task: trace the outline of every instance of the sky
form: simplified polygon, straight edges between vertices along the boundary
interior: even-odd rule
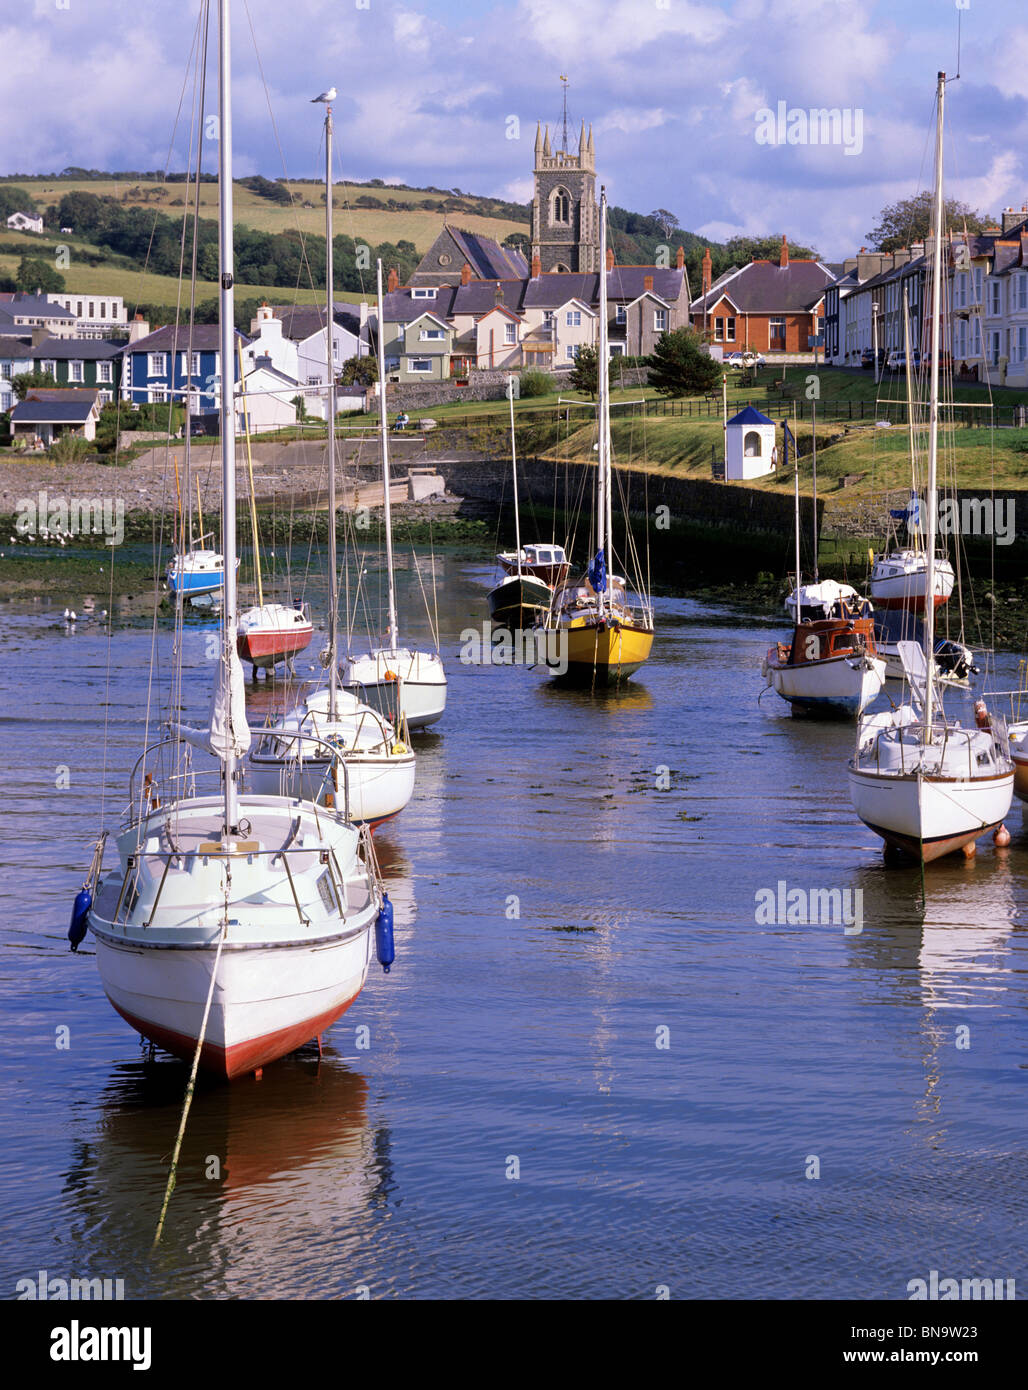
[[[323,165],[321,111],[309,99],[334,84],[338,176],[450,188],[526,202],[530,197],[536,120],[559,121],[564,73],[571,119],[593,124],[598,172],[612,203],[640,212],[669,208],[684,228],[723,242],[732,235],[782,234],[838,260],[866,244],[880,208],[930,185],[936,72],[956,73],[958,19],[961,27],[960,80],[947,85],[946,192],[989,214],[1028,202],[1028,6],[1021,0],[282,0],[232,0],[235,175],[315,177]],[[49,173],[71,165],[112,170],[185,168],[198,0],[29,0],[0,10],[4,130],[0,173]],[[823,133],[798,113],[825,108],[841,112],[837,130]],[[213,146],[204,167],[216,167]]]

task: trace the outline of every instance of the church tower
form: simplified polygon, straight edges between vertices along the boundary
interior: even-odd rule
[[[565,148],[553,150],[548,126],[543,129],[537,124],[535,148],[531,243],[533,259],[538,256],[542,271],[594,272],[599,270],[599,211],[596,199],[595,152],[591,125],[587,134],[583,121],[576,156],[569,152],[566,121],[562,131],[554,130],[554,144],[559,138]]]

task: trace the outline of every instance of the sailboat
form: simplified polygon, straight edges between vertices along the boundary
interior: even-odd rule
[[[198,478],[197,479],[197,499],[200,535],[197,539],[192,536],[191,515],[188,524],[182,519],[182,545],[166,566],[165,576],[169,591],[174,595],[192,599],[210,595],[220,590],[224,581],[225,564],[223,555],[206,544],[213,539],[213,533],[204,533]],[[186,480],[187,496],[191,497],[189,490],[189,446],[190,432],[187,407],[186,444]],[[239,569],[237,557],[235,568]]]
[[[653,610],[648,596],[642,595],[638,608],[629,604],[625,578],[613,573],[613,485],[610,413],[607,274],[600,270],[600,336],[598,372],[598,457],[596,503],[597,549],[584,577],[576,584],[563,586],[556,591],[543,626],[558,634],[560,653],[556,660],[547,653],[547,662],[561,672],[570,684],[613,685],[634,674],[650,656],[654,637]],[[606,193],[601,187],[600,208],[600,267],[606,267]]]
[[[219,654],[206,729],[173,724],[168,738],[144,750],[131,774],[128,813],[115,837],[119,864],[105,875],[102,867],[106,833],[100,837],[86,884],[76,900],[70,936],[74,948],[87,928],[93,932],[100,979],[112,1005],[144,1037],[226,1079],[260,1068],[322,1033],[358,996],[370,965],[372,936],[381,934],[379,958],[387,968],[392,958],[390,910],[368,859],[371,841],[333,808],[319,807],[300,798],[251,794],[245,789],[243,757],[251,740],[245,709],[243,674],[236,647],[237,625],[231,84],[228,0],[219,0],[219,215],[221,392],[222,538],[225,560]],[[194,770],[191,752],[196,746],[214,755],[213,771]]]
[[[976,712],[976,726],[968,729],[945,717],[937,697],[934,652],[935,604],[924,604],[923,646],[901,641],[899,646],[909,685],[910,700],[897,709],[865,717],[858,725],[856,752],[849,764],[850,795],[859,818],[891,847],[906,852],[926,863],[961,848],[972,854],[974,841],[988,831],[998,830],[1012,803],[1015,771],[1009,755],[1005,723],[982,708]],[[946,75],[938,73],[931,318],[932,343],[930,384],[925,594],[934,593],[938,470],[939,364],[942,346],[943,166],[943,124]]]
[[[327,399],[329,634],[327,653],[328,688],[315,692],[260,735],[248,758],[253,789],[271,794],[300,796],[305,800],[334,806],[351,822],[375,828],[404,810],[414,792],[416,761],[400,716],[397,729],[380,713],[340,687],[338,661],[338,619],[339,583],[336,547],[337,498],[336,475],[336,385],[331,353],[331,335],[326,333],[328,395]],[[326,104],[326,249],[327,323],[332,323],[334,276],[332,221],[332,107]]]
[[[424,652],[400,646],[396,605],[391,525],[390,479],[387,420],[382,263],[380,258],[377,265],[378,344],[380,428],[384,498],[384,518],[388,604],[388,644],[364,654],[349,657],[343,668],[343,686],[362,701],[377,709],[396,725],[402,720],[411,729],[422,729],[436,722],[445,712],[447,681],[442,659],[437,652]]]
[[[548,581],[528,569],[528,555],[521,545],[514,412],[514,377],[509,375],[507,392],[510,405],[511,452],[515,531],[515,551],[512,557],[505,555],[498,556],[506,571],[505,578],[488,595],[491,618],[514,630],[526,629],[532,626],[536,618],[548,611],[555,581]],[[561,580],[567,576],[568,568],[565,564]],[[563,549],[560,553],[563,562]]]
[[[814,511],[815,541],[814,586],[801,585],[799,458],[797,450],[794,474],[795,546],[796,581],[793,608],[799,611],[791,643],[778,643],[767,652],[761,669],[769,687],[791,704],[793,713],[846,718],[857,717],[882,690],[885,678],[885,663],[876,655],[873,617],[837,596],[832,605],[823,607],[819,617],[804,616],[811,605],[810,592],[820,587],[816,561],[817,531],[816,492]],[[786,423],[784,438],[785,465],[787,469],[790,432]],[[813,467],[816,478],[816,443]]]
[[[271,670],[279,663],[285,661],[292,670],[292,658],[308,646],[313,636],[313,627],[306,604],[288,605],[264,600],[250,433],[240,346],[239,355],[240,402],[244,428],[249,488],[250,517],[257,599],[257,604],[241,614],[238,624],[237,647],[240,658],[251,665],[254,677],[260,668]]]

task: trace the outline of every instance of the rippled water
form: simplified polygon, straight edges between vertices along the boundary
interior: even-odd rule
[[[193,1108],[164,1243],[150,1255],[187,1069],[160,1054],[153,1063],[105,1000],[89,947],[71,956],[64,934],[100,818],[113,825],[142,739],[151,636],[146,625],[115,627],[107,698],[108,640],[97,624],[67,632],[58,608],[5,604],[0,696],[2,715],[2,1183],[5,1211],[0,1292],[9,1298],[21,1277],[122,1277],[128,1297],[340,1297],[367,1286],[373,1296],[653,1297],[660,1284],[674,1297],[905,1298],[907,1281],[937,1269],[949,1276],[1023,1277],[1027,838],[1014,811],[1011,849],[932,865],[922,911],[918,871],[884,867],[877,840],[854,819],[845,788],[850,729],[795,721],[769,692],[758,705],[760,657],[772,630],[749,615],[678,599],[659,600],[655,655],[626,694],[594,696],[559,690],[540,672],[458,664],[459,630],[484,616],[488,570],[450,558],[439,566],[438,603],[451,687],[445,720],[420,742],[416,800],[376,838],[397,916],[397,964],[388,978],[376,969],[354,1007],[328,1034],[323,1059],[314,1047],[231,1086],[204,1085]],[[755,893],[777,885],[862,890],[863,927],[756,924]],[[205,707],[204,631],[185,637],[187,712]],[[406,572],[401,609],[415,613],[414,578]],[[357,1026],[370,1028],[371,1048],[357,1050]],[[54,788],[62,764],[71,786]]]

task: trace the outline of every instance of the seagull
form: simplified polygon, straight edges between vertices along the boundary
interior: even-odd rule
[[[333,86],[315,98],[311,99],[312,103],[323,103],[327,104],[333,102],[337,96],[337,88]]]

